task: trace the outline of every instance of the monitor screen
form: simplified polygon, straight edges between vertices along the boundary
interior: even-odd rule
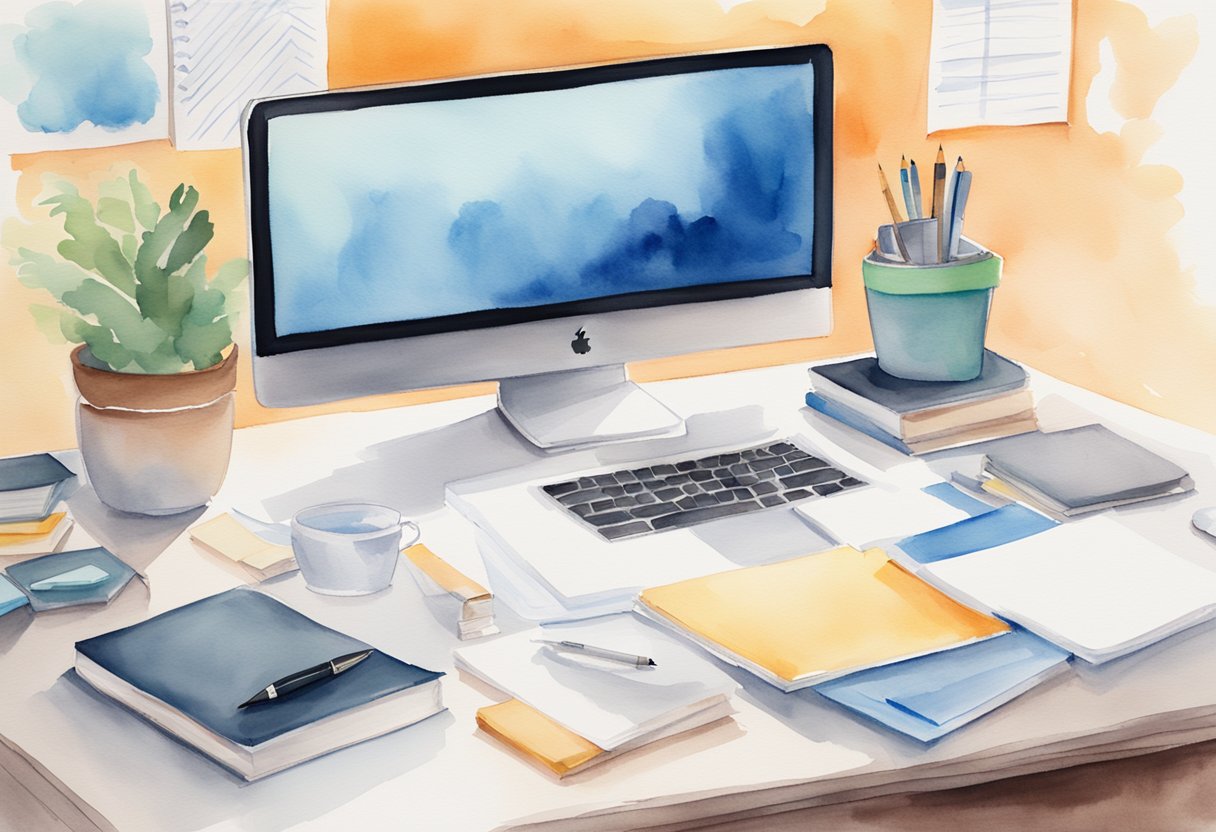
[[[817,79],[812,47],[793,47],[354,92],[281,99],[250,122],[251,152],[265,154],[252,183],[255,269],[263,278],[255,295],[259,352],[263,354],[592,313],[739,297],[827,285],[828,230],[816,226],[817,188],[823,190],[824,164],[816,164]]]

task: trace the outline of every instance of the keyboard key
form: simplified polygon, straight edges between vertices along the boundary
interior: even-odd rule
[[[582,489],[588,489],[596,487],[597,483],[590,477],[581,477],[578,481],[578,486]]]
[[[683,496],[682,490],[678,488],[664,488],[653,492],[658,499],[665,501],[670,501]]]
[[[760,481],[759,477],[753,474],[748,474],[744,475],[736,476],[736,482],[742,486],[753,486],[759,483]]]
[[[782,495],[788,503],[814,496],[812,491],[801,489],[794,489],[786,492]]]
[[[686,496],[676,501],[675,500],[675,505],[684,511],[688,511],[697,507],[697,503],[693,497],[689,496]]]
[[[603,498],[604,494],[599,489],[591,489],[565,494],[558,498],[558,502],[567,506],[572,506],[578,504],[591,502]]]
[[[718,503],[727,503],[735,501],[734,493],[730,490],[723,489],[712,494]]]
[[[762,481],[751,486],[751,490],[756,494],[761,496],[774,493],[778,491],[778,487],[774,483],[767,481]]]
[[[774,469],[776,475],[780,477],[784,477],[792,475],[796,472],[788,465],[782,465]]]
[[[676,464],[677,471],[686,472],[693,470],[697,467],[695,461],[684,461]]]
[[[766,507],[770,507],[785,504],[786,500],[778,494],[768,494],[758,498],[761,504]]]
[[[739,463],[728,467],[731,474],[737,477],[741,475],[746,475],[752,473],[753,469],[746,463]]]
[[[634,483],[639,479],[636,475],[630,471],[622,471],[616,472],[615,476],[618,482],[623,484],[628,483]]]
[[[731,491],[736,500],[751,500],[755,495],[748,489],[744,488],[738,488]]]
[[[801,488],[827,482],[834,482],[844,477],[843,472],[829,467],[785,477],[781,479],[782,484],[788,488]]]
[[[676,468],[672,465],[663,464],[665,465],[657,465],[652,467],[653,474],[657,476],[669,476],[677,473]]]
[[[689,475],[692,480],[696,482],[704,482],[713,479],[713,475],[711,471],[707,470],[695,470],[689,472]]]
[[[614,500],[614,506],[618,508],[626,508],[636,506],[638,502],[635,496],[630,495],[626,495],[615,499]]]
[[[804,472],[829,467],[828,463],[820,459],[808,456],[806,458],[793,461],[789,463],[790,467],[796,472]]]
[[[782,455],[790,452],[800,450],[795,446],[786,442],[779,442],[768,447],[772,453]]]
[[[624,488],[619,485],[611,485],[609,486],[605,486],[602,490],[605,495],[611,497],[621,497],[625,492]]]
[[[655,531],[674,528],[683,528],[711,520],[745,513],[762,508],[761,504],[752,502],[742,503],[737,502],[708,507],[698,508],[656,518],[652,523]]]
[[[718,501],[713,494],[701,493],[693,496],[693,500],[697,506],[701,507],[717,505]]]
[[[728,453],[720,455],[719,459],[721,465],[729,465],[740,462],[742,458],[739,453]]]
[[[751,463],[751,471],[756,472],[773,469],[783,465],[784,463],[783,459],[778,457],[768,459],[755,461]]]
[[[640,504],[652,504],[657,502],[658,498],[651,493],[647,492],[643,492],[636,495],[637,502]]]
[[[585,517],[594,512],[589,504],[584,503],[584,504],[575,505],[570,507],[571,511],[580,517]]]
[[[668,503],[654,503],[633,508],[630,512],[631,516],[638,518],[651,518],[675,512],[679,510],[674,504]]]
[[[701,484],[704,491],[711,492],[716,492],[721,490],[726,487],[720,482],[716,480],[710,480]]]
[[[822,484],[813,486],[814,491],[821,496],[825,496],[844,490],[838,483],[832,482]]]
[[[693,481],[689,474],[681,473],[664,478],[667,485],[675,486],[684,484]]]
[[[700,486],[694,483],[690,483],[683,486],[682,490],[687,494],[694,495],[702,492]]]
[[[848,476],[838,482],[843,488],[850,488],[866,484],[862,481],[850,476]]]
[[[652,530],[649,524],[643,521],[636,521],[618,526],[614,526],[598,529],[599,533],[608,540],[613,540],[646,533]]]
[[[600,526],[613,525],[629,521],[633,518],[625,511],[616,510],[602,513],[588,515],[584,520],[596,526]]]
[[[601,474],[593,476],[593,479],[597,485],[604,486],[615,485],[618,483],[612,474]]]
[[[610,498],[608,499],[598,500],[590,504],[593,511],[598,512],[604,511],[614,507],[614,500]]]
[[[566,482],[564,483],[557,483],[543,486],[543,490],[551,496],[555,497],[578,490],[579,485],[575,482]]]
[[[636,495],[645,491],[645,487],[639,482],[628,482],[623,487],[626,494]]]

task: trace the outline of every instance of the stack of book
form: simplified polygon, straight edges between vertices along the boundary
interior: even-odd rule
[[[873,356],[812,367],[810,371],[812,390],[806,394],[806,405],[826,416],[907,454],[920,454],[1033,431],[1037,428],[1033,399],[1024,368],[995,353],[986,350],[981,375],[972,380],[934,382],[900,379],[883,372]]]
[[[56,511],[66,487],[75,475],[50,454],[40,454],[0,459],[0,556],[21,556],[43,554],[55,551],[62,545],[73,523],[66,511]]]

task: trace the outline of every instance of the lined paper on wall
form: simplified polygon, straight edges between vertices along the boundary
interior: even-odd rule
[[[1072,0],[934,0],[928,95],[928,131],[983,125],[1019,125],[1067,121],[1072,47]]]

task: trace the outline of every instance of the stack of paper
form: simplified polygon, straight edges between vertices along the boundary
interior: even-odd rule
[[[1077,428],[1048,433],[1033,432],[996,443],[986,456],[984,469],[1011,489],[1009,495],[1059,516],[1069,517],[1189,491],[1193,484],[1186,470],[1097,423]]]
[[[513,698],[510,702],[484,708],[478,714],[479,725],[530,758],[541,762],[559,776],[579,770],[658,739],[713,722],[732,712],[730,698],[738,686],[728,677],[670,637],[626,614],[583,622],[551,626],[456,650],[456,665]],[[655,666],[642,668],[534,643],[535,639],[573,641],[654,659]]]
[[[0,556],[23,556],[55,552],[63,545],[74,522],[65,510],[49,514],[41,519],[0,523]]]
[[[1017,631],[953,650],[864,671],[815,686],[816,692],[888,728],[927,743],[939,739],[986,714],[1067,668],[1068,653],[1021,629]]]
[[[880,549],[861,551],[843,547],[774,564],[735,570],[643,591],[639,599],[638,611],[677,630],[728,662],[744,667],[784,691],[795,690],[853,672],[975,642],[1010,630],[1003,622],[959,604],[893,562]]]
[[[39,520],[45,517],[53,510],[67,484],[75,475],[50,454],[43,453],[32,455],[0,459],[0,522]]]
[[[190,538],[205,548],[240,565],[258,580],[263,580],[298,569],[289,542],[290,531],[285,526],[282,532],[286,539],[281,543],[272,543],[254,533],[230,514],[225,513],[190,529]]]
[[[919,575],[959,600],[1015,622],[1092,663],[1101,663],[1131,652],[1216,615],[1216,574],[1176,555],[1102,516],[1059,526],[991,548],[920,563]]]

